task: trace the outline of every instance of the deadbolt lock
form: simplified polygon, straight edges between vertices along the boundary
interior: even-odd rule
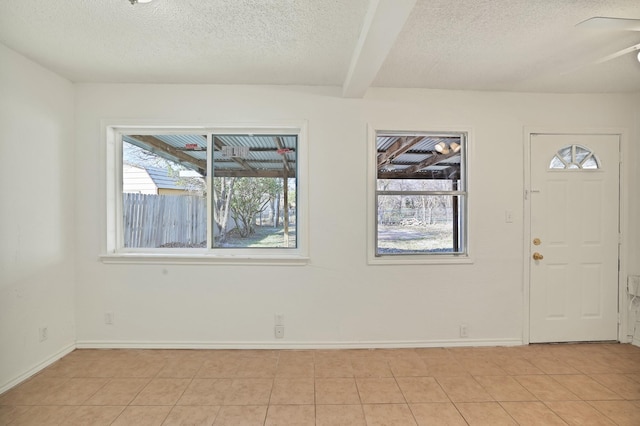
[[[534,260],[541,260],[543,259],[543,255],[537,252],[534,252],[532,257],[533,257]]]
[[[538,238],[534,238],[533,240],[533,244],[537,246],[541,244],[541,240]]]

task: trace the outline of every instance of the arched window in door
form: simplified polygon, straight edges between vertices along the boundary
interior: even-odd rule
[[[549,166],[550,169],[569,169],[580,170],[584,169],[589,170],[600,169],[600,162],[595,154],[589,149],[590,148],[576,144],[561,148],[552,159]]]

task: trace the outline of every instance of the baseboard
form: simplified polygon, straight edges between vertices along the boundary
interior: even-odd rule
[[[633,337],[635,338],[631,341],[632,345],[639,346],[640,348],[640,338],[637,338]]]
[[[194,341],[190,342],[162,341],[108,341],[83,340],[76,342],[76,347],[80,349],[362,349],[385,348],[417,348],[450,347],[493,346],[519,346],[524,344],[522,340],[516,339],[493,339],[489,340],[479,339],[461,339],[457,340],[409,341],[360,341],[356,342],[340,341],[324,341],[276,342],[270,341],[258,342],[214,342]]]
[[[49,357],[13,379],[6,383],[0,385],[0,394],[1,394],[10,389],[34,375],[55,362],[66,355],[72,352],[76,348],[76,344],[72,343],[62,349],[53,355]]]

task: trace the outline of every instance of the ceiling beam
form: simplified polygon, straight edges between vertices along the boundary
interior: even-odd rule
[[[343,96],[350,98],[362,98],[374,80],[396,40],[417,0],[370,0],[369,6],[355,51],[352,57],[350,67],[343,85]]]

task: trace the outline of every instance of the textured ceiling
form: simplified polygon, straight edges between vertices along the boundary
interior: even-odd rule
[[[342,86],[354,61],[367,61],[356,55],[360,37],[368,38],[370,45],[376,45],[380,32],[366,32],[369,7],[401,0],[156,0],[149,4],[132,5],[126,0],[0,0],[0,42],[74,82],[269,84],[328,85]],[[385,21],[384,12],[372,28],[386,28],[398,38],[387,42],[389,49],[380,49],[372,78],[365,86],[551,92],[640,92],[640,66],[633,52],[602,64],[594,64],[598,59],[640,42],[640,31],[614,31],[586,29],[574,25],[594,16],[640,18],[640,0],[425,0],[402,0],[409,9],[408,18]]]

